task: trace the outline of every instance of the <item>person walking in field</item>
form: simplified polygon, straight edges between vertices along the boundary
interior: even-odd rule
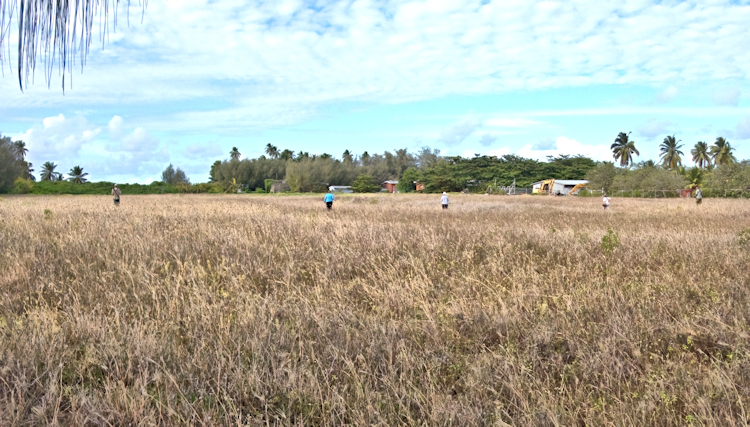
[[[702,203],[702,199],[703,197],[701,188],[699,187],[700,186],[696,187],[695,197],[696,201],[696,205],[698,206]]]
[[[443,192],[442,195],[441,199],[442,209],[448,209],[449,201],[449,200],[448,196],[446,192]]]
[[[332,205],[334,200],[334,196],[330,189],[329,189],[328,193],[324,196],[324,201],[328,210],[330,210],[332,209]]]
[[[604,210],[605,210],[609,207],[610,203],[610,197],[609,197],[605,194],[603,194],[602,205]]]
[[[112,188],[111,195],[113,196],[114,204],[115,206],[119,206],[120,201],[121,191],[115,183],[113,190]]]

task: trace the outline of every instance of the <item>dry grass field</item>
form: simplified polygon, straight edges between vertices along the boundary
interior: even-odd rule
[[[738,233],[750,227],[750,202],[707,198],[698,210],[692,200],[615,199],[606,213],[594,198],[452,196],[449,211],[440,210],[438,195],[385,195],[341,197],[327,213],[320,197],[168,195],[124,197],[119,209],[105,196],[3,197],[0,201],[0,425],[457,425],[566,425],[747,425],[750,421],[750,245]]]

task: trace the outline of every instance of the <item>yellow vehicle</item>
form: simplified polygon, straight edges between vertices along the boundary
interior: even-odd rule
[[[535,188],[532,192],[534,194],[551,194],[552,190],[554,186],[555,179],[548,179],[550,180],[545,180],[541,181],[541,185],[539,188]]]
[[[574,195],[588,184],[588,181],[582,180],[549,179],[534,183],[533,186],[533,194],[559,195],[557,196]]]
[[[568,196],[577,194],[577,192],[586,187],[586,184],[584,183],[580,183],[576,185],[566,194]]]

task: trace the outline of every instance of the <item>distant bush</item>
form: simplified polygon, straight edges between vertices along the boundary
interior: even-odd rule
[[[90,182],[81,184],[77,184],[66,181],[41,181],[39,182],[31,183],[30,194],[44,195],[45,194],[77,194],[100,195],[109,195],[115,183],[107,182]],[[177,187],[169,185],[159,181],[156,181],[148,185],[136,184],[120,184],[119,187],[124,195],[151,194],[178,193]]]
[[[27,194],[30,192],[33,185],[33,182],[20,177],[15,180],[13,188],[11,192],[14,194]]]

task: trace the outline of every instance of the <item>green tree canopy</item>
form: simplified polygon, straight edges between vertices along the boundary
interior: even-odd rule
[[[0,192],[7,192],[12,188],[16,179],[24,176],[26,172],[25,164],[26,163],[18,159],[16,148],[10,137],[4,137],[0,134]]]
[[[375,192],[380,191],[380,186],[377,184],[372,176],[365,174],[361,174],[352,182],[351,186],[354,192],[359,193],[371,193]]]
[[[163,171],[161,177],[161,181],[170,185],[185,184],[191,183],[184,171],[179,168],[174,168],[174,166],[170,163],[168,167]]]

